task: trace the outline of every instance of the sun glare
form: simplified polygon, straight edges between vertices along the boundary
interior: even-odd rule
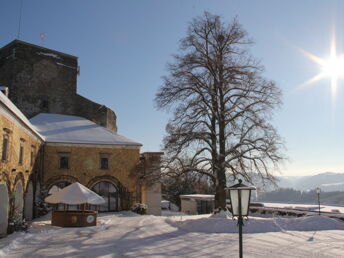
[[[330,53],[330,57],[326,59],[321,58],[310,53],[304,50],[301,50],[307,57],[316,63],[319,64],[321,71],[313,77],[301,85],[302,87],[310,85],[320,80],[325,78],[329,78],[331,82],[331,87],[332,97],[334,98],[336,94],[337,88],[338,80],[344,78],[344,55],[338,55],[336,49],[336,42],[334,36],[331,43]]]
[[[334,56],[327,60],[326,59],[322,67],[322,70],[324,74],[324,76],[327,76],[333,78],[333,77],[337,78],[344,77],[344,57],[342,56]]]

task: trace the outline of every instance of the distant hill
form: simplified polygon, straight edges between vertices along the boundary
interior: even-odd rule
[[[306,191],[296,190],[289,188],[280,188],[274,191],[264,192],[260,192],[256,195],[257,201],[262,202],[270,202],[289,203],[312,204],[317,204],[318,201],[316,192],[314,190]],[[321,204],[331,205],[338,206],[344,206],[344,192],[335,191],[327,192],[323,191],[320,195]]]
[[[322,191],[326,192],[335,191],[344,191],[344,173],[324,172],[326,173],[321,173],[316,175],[308,176],[281,176],[277,178],[279,179],[278,186],[281,188],[292,188],[298,190],[304,191],[311,190],[315,189],[316,187],[320,187]]]

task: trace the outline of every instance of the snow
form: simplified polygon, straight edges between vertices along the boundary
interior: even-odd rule
[[[110,130],[96,124],[91,121],[81,117],[57,114],[41,113],[31,119],[30,121],[45,138],[47,143],[69,143],[92,144],[117,145],[142,146],[141,144],[118,134]]]
[[[28,233],[16,233],[0,240],[0,257],[100,257],[222,257],[238,257],[238,236],[237,221],[227,218],[221,214],[217,216],[203,215],[196,215],[192,216],[180,214],[176,216],[142,216],[129,212],[119,212],[117,213],[104,213],[99,215],[99,225],[95,227],[83,228],[62,228],[50,226],[49,216],[34,221]],[[251,217],[245,222],[244,231],[244,257],[344,257],[343,238],[344,222],[326,217],[320,216],[305,217],[289,219],[283,218],[261,218]]]
[[[180,195],[180,198],[196,199],[207,200],[214,200],[215,198],[215,196],[214,195],[198,194],[191,194],[187,195]]]
[[[39,55],[49,56],[57,59],[61,59],[62,58],[58,55],[53,53],[41,52],[37,52],[38,56]]]
[[[320,216],[310,216],[312,217],[290,218],[259,218],[251,217],[243,223],[245,224],[243,231],[245,233],[263,233],[272,232],[295,231],[308,231],[331,230],[335,229],[344,230],[344,222],[326,217]],[[211,233],[235,233],[238,231],[237,222],[222,216],[211,217],[212,223],[209,223],[209,217],[194,219],[190,219],[183,221],[168,221],[174,226],[183,230],[196,232]]]
[[[175,211],[179,211],[179,207],[173,203],[169,201],[165,200],[162,200],[161,203],[161,209],[166,211],[167,210]]]
[[[53,185],[50,189],[48,193],[50,195],[51,195],[61,190],[61,188],[57,187],[59,186]]]
[[[264,201],[264,206],[267,207],[285,208],[292,209],[302,209],[306,210],[310,208],[317,212],[318,208],[318,205],[316,204],[298,204],[274,203],[265,203]],[[337,206],[321,205],[321,211],[328,212],[333,212],[333,210],[337,210],[341,213],[344,213],[344,207]]]
[[[90,203],[88,204],[99,205],[105,203],[105,202],[104,198],[100,196],[83,185],[77,182],[74,183],[52,194],[45,198],[45,202],[50,203],[58,204],[59,203],[74,205],[79,204]]]
[[[44,138],[43,136],[38,133],[36,129],[25,116],[11,101],[9,98],[7,98],[0,90],[0,102],[12,112],[23,124],[34,132],[39,138],[43,140]]]
[[[69,66],[62,63],[56,62],[57,65],[62,66],[73,69],[78,69],[75,67]]]
[[[326,186],[324,187],[331,186],[340,186],[344,185],[344,182],[338,182],[340,183],[335,183],[321,184],[321,186]]]

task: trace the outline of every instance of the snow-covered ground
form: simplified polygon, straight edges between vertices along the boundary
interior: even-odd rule
[[[140,216],[127,211],[117,213],[104,213],[99,216],[99,226],[86,228],[66,228],[52,227],[49,220],[49,216],[34,221],[28,233],[14,233],[6,238],[0,239],[0,257],[118,257],[238,257],[238,238],[236,222],[222,214],[218,215],[203,215],[191,216],[175,213],[170,213],[166,216],[157,217],[153,216]],[[319,215],[299,218],[264,218],[252,217],[245,222],[244,233],[244,257],[344,257],[344,222]]]
[[[317,212],[318,206],[317,204],[310,205],[312,204],[297,204],[289,203],[291,204],[281,203],[265,203],[264,201],[264,205],[265,207],[269,207],[286,208],[284,207],[291,208],[295,208],[293,209],[302,208],[314,208]],[[344,207],[339,206],[335,206],[321,205],[321,211],[327,212],[331,212],[335,210],[337,210],[341,213],[344,213]]]

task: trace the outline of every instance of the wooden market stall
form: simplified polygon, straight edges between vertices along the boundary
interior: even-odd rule
[[[99,205],[104,203],[105,201],[102,197],[97,194],[81,184],[77,182],[62,189],[54,191],[51,195],[45,198],[45,202],[57,205],[63,204],[63,210],[59,210],[54,208],[52,212],[52,220],[51,222],[53,226],[70,227],[79,227],[96,226],[97,222],[97,211],[91,210],[89,209],[90,205]],[[74,207],[71,210],[70,207]]]

